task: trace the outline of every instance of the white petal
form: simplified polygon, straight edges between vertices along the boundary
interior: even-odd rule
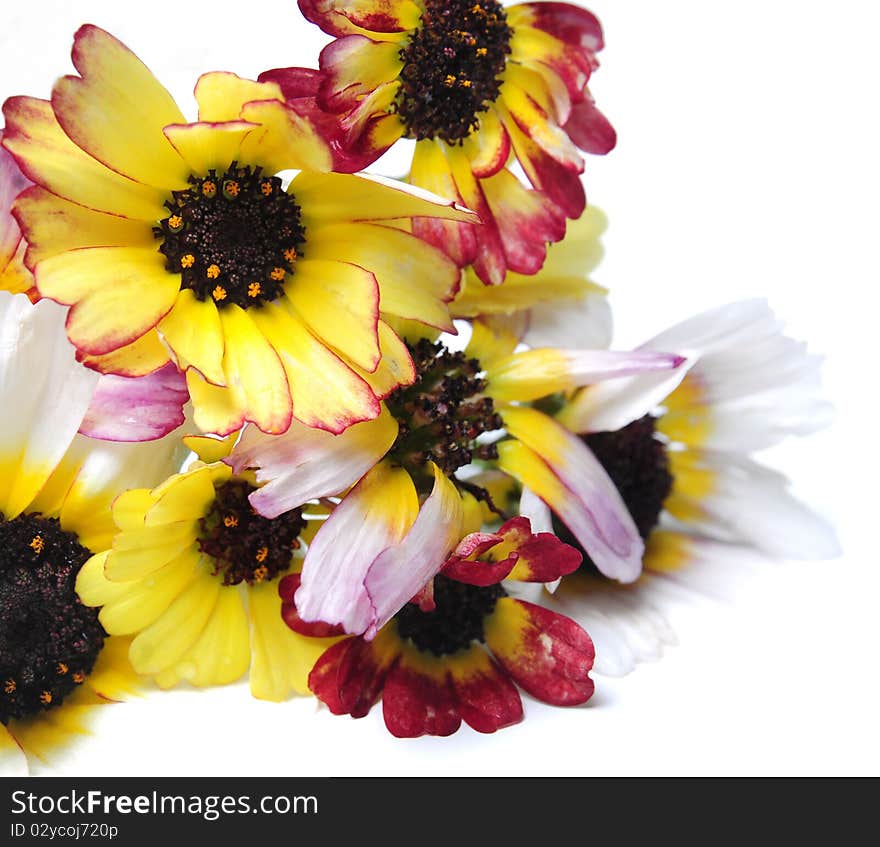
[[[523,341],[531,347],[553,346],[577,349],[604,349],[610,346],[613,330],[613,322],[611,309],[606,293],[595,291],[578,300],[536,304],[528,311],[528,326]]]
[[[0,510],[9,518],[21,512],[33,498],[57,465],[81,424],[98,380],[98,375],[76,362],[73,349],[64,332],[65,309],[49,301],[42,301],[33,306],[26,296],[0,292],[0,430],[2,437],[0,448],[0,468],[3,472],[3,485],[0,489]]]
[[[383,457],[396,438],[397,424],[384,406],[379,418],[351,426],[338,436],[294,422],[286,433],[280,436],[267,436],[254,427],[248,427],[227,461],[237,474],[247,468],[257,468],[256,480],[264,486],[250,496],[251,503],[260,514],[271,518],[297,507],[309,500],[342,493],[359,479]]]

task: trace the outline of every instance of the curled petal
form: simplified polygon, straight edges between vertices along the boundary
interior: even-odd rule
[[[128,442],[153,440],[162,437],[182,424],[184,420],[183,407],[189,398],[185,377],[173,364],[169,363],[152,374],[137,378],[108,375],[101,376],[79,431],[83,435],[103,440]]]

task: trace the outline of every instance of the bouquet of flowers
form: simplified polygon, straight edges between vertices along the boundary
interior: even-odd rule
[[[149,686],[218,686],[246,678],[256,699],[314,696],[335,714],[362,717],[377,706],[393,736],[451,735],[464,723],[487,734],[523,720],[521,691],[555,707],[582,704],[594,694],[593,671],[619,675],[657,654],[668,637],[664,622],[638,592],[702,566],[721,542],[737,542],[777,556],[827,557],[837,549],[832,529],[789,493],[787,479],[756,461],[755,452],[826,424],[817,357],[791,338],[763,299],[730,303],[683,320],[633,349],[613,349],[608,291],[589,278],[601,259],[605,217],[584,195],[585,157],[611,153],[617,134],[589,91],[604,37],[595,15],[570,3],[456,0],[299,0],[299,12],[331,38],[316,65],[270,69],[251,80],[223,70],[204,73],[195,83],[196,119],[189,121],[159,80],[125,44],[104,29],[86,23],[73,36],[73,74],[58,78],[48,99],[12,95],[3,104],[0,195],[0,761],[18,770],[82,733],[95,709]],[[392,147],[403,151],[408,170],[400,179],[365,173]]]

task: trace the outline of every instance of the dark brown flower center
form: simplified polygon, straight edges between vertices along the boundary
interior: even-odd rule
[[[437,656],[450,655],[470,646],[473,641],[484,642],[484,621],[494,610],[498,600],[506,595],[506,591],[498,584],[485,587],[472,586],[438,575],[434,583],[434,600],[436,607],[433,611],[423,612],[416,604],[408,603],[395,616],[394,620],[400,637],[411,641],[420,650],[430,652]]]
[[[244,308],[275,300],[281,294],[286,275],[292,272],[305,240],[305,232],[300,220],[301,211],[293,196],[283,191],[279,177],[262,175],[261,168],[241,167],[235,162],[219,177],[212,168],[205,177],[190,176],[191,189],[173,192],[172,199],[165,204],[170,213],[153,231],[163,241],[158,250],[166,257],[166,270],[181,274],[181,288],[191,288],[199,300],[211,299],[221,308],[233,303]]]
[[[418,140],[437,137],[450,144],[459,143],[479,125],[479,113],[498,98],[500,87],[499,77],[504,69],[512,31],[506,22],[506,16],[501,4],[492,0],[425,0],[420,29],[415,30],[408,43],[399,54],[404,64],[400,76],[400,87],[396,101],[396,110],[406,126],[408,136]]]
[[[98,610],[84,606],[75,593],[75,579],[80,568],[91,555],[74,534],[61,529],[58,520],[31,513],[7,521],[0,514],[0,723],[28,717],[59,705],[90,673],[103,646],[105,633],[98,619]]]
[[[247,498],[256,489],[244,480],[232,479],[216,488],[214,501],[209,511],[200,521],[199,549],[214,559],[214,573],[223,575],[223,585],[237,585],[244,581],[250,584],[271,580],[289,568],[294,551],[300,547],[299,536],[306,523],[299,509],[292,510],[270,519],[257,514]]]
[[[407,470],[421,490],[431,490],[432,478],[425,466],[433,461],[450,477],[460,468],[476,459],[489,460],[497,458],[497,448],[492,443],[477,443],[480,435],[500,429],[503,425],[491,398],[483,394],[487,382],[480,376],[481,366],[477,359],[469,359],[461,352],[449,352],[441,342],[433,343],[424,339],[409,347],[418,375],[413,385],[397,389],[385,402],[399,424],[399,434],[388,456]]]
[[[670,472],[666,444],[655,436],[655,418],[647,415],[616,431],[592,433],[581,437],[606,471],[618,490],[642,538],[646,539],[657,524],[664,504],[672,489],[673,477]],[[583,550],[568,529],[554,515],[554,530],[564,542]],[[582,569],[596,569],[591,559],[585,552]]]

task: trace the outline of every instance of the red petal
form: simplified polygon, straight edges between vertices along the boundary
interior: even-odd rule
[[[499,600],[494,613],[486,622],[486,642],[505,671],[527,692],[538,699],[553,705],[575,705],[586,702],[593,695],[594,685],[588,674],[593,665],[595,654],[594,646],[588,634],[571,619],[536,605],[508,597]]]
[[[279,582],[278,593],[282,600],[281,614],[284,621],[290,629],[302,635],[319,638],[337,636],[346,634],[343,626],[325,623],[321,621],[309,622],[303,621],[298,613],[294,598],[301,582],[301,573],[287,575]]]
[[[598,20],[593,14],[586,10],[567,3],[553,2],[540,2],[526,4],[535,16],[533,26],[544,31],[569,44],[577,45],[590,55],[602,50],[604,44],[602,29]]]
[[[508,521],[497,531],[502,536],[506,549],[510,548],[517,557],[515,566],[510,574],[511,579],[532,582],[550,582],[564,575],[574,572],[582,562],[582,553],[575,548],[562,542],[557,536],[550,532],[532,533],[529,518],[517,517]]]
[[[374,0],[369,11],[346,8],[349,4],[341,0],[298,0],[299,8],[307,19],[317,25],[326,33],[337,36],[347,35],[353,31],[352,25],[374,32],[400,32],[406,29],[394,12],[394,8],[400,4],[394,0]]]
[[[451,673],[451,682],[461,717],[475,730],[484,733],[489,733],[520,722],[523,717],[521,698],[514,684],[496,663],[479,648],[472,648],[482,655],[478,667],[469,673]]]
[[[516,563],[517,559],[516,554],[512,555],[499,562],[471,561],[452,559],[442,568],[441,573],[445,576],[463,583],[478,586],[487,586],[496,584],[508,576]]]
[[[408,664],[405,658],[389,672],[382,692],[383,714],[387,728],[395,737],[410,738],[424,735],[449,736],[459,728],[461,722],[449,684],[444,673],[438,678]]]
[[[380,648],[389,646],[387,637],[380,643],[381,634],[375,641],[367,642],[362,638],[356,637],[338,642],[323,653],[309,675],[309,689],[330,708],[334,714],[349,714],[356,718],[365,716],[378,699],[389,671],[396,664],[399,654],[385,652]]]
[[[607,154],[615,147],[617,139],[616,132],[608,120],[596,107],[594,101],[587,91],[584,91],[584,100],[573,107],[568,120],[563,128],[578,147],[592,154],[601,155]]]
[[[285,99],[289,100],[307,97],[316,97],[321,81],[321,75],[318,70],[298,67],[291,67],[268,70],[260,74],[257,82],[273,82],[279,85]]]

